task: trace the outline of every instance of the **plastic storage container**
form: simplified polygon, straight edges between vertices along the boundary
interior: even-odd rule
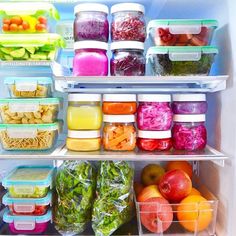
[[[81,152],[84,151],[96,151],[100,149],[101,145],[101,137],[100,130],[77,131],[69,130],[68,131],[68,136],[66,141],[66,145],[68,150]]]
[[[205,114],[207,111],[207,107],[208,107],[205,94],[174,94],[173,96],[172,109],[174,114]]]
[[[161,20],[154,20],[150,21],[147,27],[147,31],[150,35],[153,41],[156,46],[205,46],[210,45],[214,30],[217,28],[218,24],[217,20],[198,20],[192,19],[188,20],[174,19],[171,20],[167,19]]]
[[[112,6],[111,11],[112,16],[111,33],[111,37],[112,41],[137,41],[144,42],[146,37],[146,25],[144,17],[145,11],[145,10],[144,6],[136,3],[120,3],[122,4],[117,4]]]
[[[136,96],[135,94],[104,94],[103,97],[103,113],[109,115],[130,115],[135,114],[137,109]]]
[[[52,181],[54,168],[51,166],[19,166],[8,174],[3,180],[2,183],[3,186],[8,189],[9,193],[9,196],[15,198],[42,198],[46,196],[48,192],[48,190],[52,188]]]
[[[55,144],[57,140],[58,134],[60,130],[60,126],[59,123],[54,123],[52,124],[0,124],[0,141],[3,149],[8,150],[17,150],[15,151],[28,150],[30,151],[35,150],[41,150],[39,151],[51,149]]]
[[[65,47],[65,42],[60,35],[56,34],[20,34],[16,35],[4,34],[0,34],[0,61],[23,61],[51,61],[56,60],[58,55],[59,49]]]
[[[74,44],[75,56],[73,62],[73,75],[76,76],[107,76],[108,74],[108,58],[106,53],[108,49],[108,44],[103,42],[95,41],[79,41],[81,42],[77,42]]]
[[[138,133],[137,145],[140,150],[147,151],[167,151],[171,149],[172,147],[171,130],[163,131],[143,131],[139,130]]]
[[[21,216],[11,215],[9,211],[5,211],[3,217],[3,221],[9,224],[9,228],[12,233],[17,234],[40,234],[45,232],[48,226],[48,225],[52,219],[52,214],[50,209],[45,215],[39,216]]]
[[[170,95],[158,94],[140,94],[139,96],[138,94],[138,99],[139,105],[137,113],[137,125],[139,130],[156,131],[163,131],[168,130],[171,128],[173,115],[172,116],[172,112],[170,104],[171,100],[171,96]]]
[[[109,34],[109,23],[107,18],[109,11],[108,7],[106,5],[94,3],[83,3],[85,4],[80,4],[76,6],[75,5],[74,12],[76,17],[74,23],[74,37],[75,41],[89,40],[93,40],[105,42],[108,42]]]
[[[41,3],[31,2],[23,3],[15,3],[0,3],[1,30],[5,33],[41,33],[50,32],[54,31],[53,25],[55,25],[55,20],[59,20],[60,16],[57,10],[52,4],[39,2]]]
[[[57,116],[60,106],[60,102],[59,98],[40,98],[36,99],[0,99],[0,112],[3,123],[8,124],[35,124],[52,123],[56,120]]]
[[[145,67],[146,65],[144,53],[144,43],[133,41],[123,41],[121,42],[113,42],[111,45],[111,49],[113,53],[113,54],[112,58],[110,62],[111,74],[113,76],[144,76],[145,74]]]
[[[67,111],[67,121],[68,129],[71,130],[98,130],[101,128],[102,124],[102,115],[101,100],[102,98],[100,94],[69,94],[68,99],[69,105]]]
[[[186,47],[178,46],[180,47],[175,46],[171,47],[172,46],[166,47],[162,46],[160,47],[152,47],[148,49],[147,56],[147,60],[150,64],[154,75],[166,76],[167,75],[177,75],[175,76],[184,75],[209,75],[214,59],[215,55],[218,54],[218,48],[209,46],[199,47]]]
[[[131,151],[135,149],[136,143],[136,130],[134,126],[135,119],[135,115],[104,115],[103,118],[104,122],[103,135],[103,141],[104,149],[108,151]]]
[[[3,198],[3,204],[7,206],[8,206],[9,210],[10,210],[10,214],[15,215],[31,215],[35,216],[42,215],[46,214],[47,211],[52,204],[52,196],[51,192],[48,192],[48,193],[45,197],[41,198],[14,198],[10,197],[9,193],[6,193]]]
[[[205,115],[174,115],[174,124],[172,129],[173,147],[177,150],[195,151],[204,149],[207,143],[207,131],[205,125]]]
[[[4,80],[4,84],[8,86],[8,90],[11,97],[14,98],[40,98],[51,97],[52,95],[53,87],[53,83],[52,78],[48,77],[9,77]]]

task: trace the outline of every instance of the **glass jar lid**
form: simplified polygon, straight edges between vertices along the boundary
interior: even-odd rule
[[[136,95],[134,94],[104,94],[103,97],[103,101],[108,102],[136,102]]]
[[[71,102],[100,102],[102,98],[101,94],[69,94],[68,97],[68,101]]]
[[[117,123],[130,123],[135,122],[135,115],[103,115],[103,120],[104,122]]]
[[[196,115],[174,115],[173,117],[173,121],[176,122],[205,122],[206,118],[207,117],[203,114],[198,114]]]
[[[173,94],[172,99],[173,97],[173,101],[182,102],[193,101],[198,102],[202,101],[206,101],[206,94]]]
[[[138,130],[138,137],[140,138],[155,139],[160,139],[171,138],[171,130],[161,131],[146,131]]]
[[[68,137],[71,138],[82,139],[95,138],[99,138],[101,137],[100,130],[93,130],[89,131],[91,130],[82,131],[68,130]]]
[[[102,12],[108,14],[109,12],[109,10],[107,6],[103,4],[95,3],[82,3],[84,4],[79,4],[75,6],[74,11],[74,13],[75,15],[80,12]]]
[[[107,51],[108,49],[108,44],[104,42],[89,40],[85,41],[79,41],[74,43],[74,50],[83,49],[99,49]]]
[[[138,97],[138,101],[141,102],[171,102],[171,95],[167,94],[139,94]]]
[[[145,51],[144,50],[144,43],[135,41],[120,41],[116,42],[112,42],[110,47],[112,51],[122,49],[136,49]]]
[[[130,11],[143,12],[141,13],[145,14],[145,7],[143,5],[136,3],[119,3],[121,4],[116,4],[111,7],[111,14],[118,13],[116,12]]]

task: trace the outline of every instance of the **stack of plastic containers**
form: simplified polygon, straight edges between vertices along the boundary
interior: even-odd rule
[[[14,170],[7,176],[3,180],[2,184],[8,191],[3,198],[3,204],[8,206],[5,211],[3,218],[4,222],[8,223],[10,231],[15,234],[40,234],[45,232],[48,226],[52,219],[51,207],[52,203],[52,194],[51,194],[53,174],[53,167],[47,166],[20,166]]]

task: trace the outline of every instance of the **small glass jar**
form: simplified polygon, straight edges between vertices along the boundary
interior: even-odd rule
[[[113,53],[110,61],[111,75],[114,76],[143,76],[145,75],[145,71],[146,63],[144,53],[144,43],[132,41],[123,41],[121,42],[115,42],[111,44],[111,49]]]
[[[205,114],[207,111],[207,107],[208,107],[205,94],[174,94],[173,97],[172,107],[174,115],[175,114]]]
[[[172,147],[171,130],[163,131],[143,131],[139,130],[138,133],[137,145],[140,150],[147,151],[167,151],[171,149]]]
[[[202,115],[174,115],[174,124],[172,129],[173,147],[177,150],[195,151],[204,149],[207,143],[207,131],[205,125],[205,115],[200,114]]]
[[[133,115],[104,115],[103,118],[104,122],[103,135],[103,145],[105,150],[110,151],[132,151],[135,149],[136,145],[136,130],[134,124],[135,120],[135,116]]]
[[[135,94],[104,94],[103,97],[103,113],[109,115],[130,115],[135,114],[137,109],[136,96]]]
[[[99,94],[69,94],[68,99],[69,105],[67,111],[67,121],[68,129],[71,130],[98,130],[101,128],[102,124],[102,118],[101,99],[101,95]]]
[[[138,128],[139,130],[156,131],[163,131],[171,129],[173,116],[170,104],[171,99],[171,95],[157,94],[140,94],[142,95],[138,95],[138,99],[139,105],[137,113],[137,122]]]
[[[85,4],[80,4],[75,6],[74,11],[76,17],[74,23],[74,41],[93,40],[105,42],[108,42],[109,34],[109,23],[107,17],[109,10],[107,6],[102,4],[94,3],[83,3]]]
[[[95,41],[82,41],[74,43],[75,55],[73,62],[73,75],[76,76],[107,76],[108,74],[108,58],[106,53],[108,49],[108,44],[103,42]]]
[[[68,130],[68,136],[66,141],[66,145],[68,150],[81,152],[86,151],[96,151],[100,149],[101,145],[101,139],[100,130],[96,130],[88,131],[90,130],[82,131],[78,131]]]
[[[146,25],[144,17],[145,11],[145,10],[144,6],[139,4],[133,3],[120,3],[122,4],[117,4],[113,6],[112,6],[111,10],[112,18],[111,33],[111,37],[112,41],[135,41],[144,42],[146,37]]]

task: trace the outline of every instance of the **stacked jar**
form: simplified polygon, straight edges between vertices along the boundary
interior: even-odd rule
[[[137,115],[137,125],[139,130],[138,133],[138,139],[137,144],[140,150],[149,151],[165,151],[170,150],[172,146],[171,133],[172,120],[173,116],[170,103],[171,101],[171,95],[161,94],[139,94],[138,99],[139,105]]]
[[[103,119],[104,123],[103,134],[103,142],[104,150],[111,151],[133,151],[136,146],[136,139],[135,118],[135,114],[137,109],[136,98],[136,94],[104,94],[103,99]]]
[[[95,151],[100,149],[101,145],[101,136],[100,131],[102,124],[101,94],[69,94],[68,99],[67,119],[68,131],[68,135],[66,143],[68,149],[72,151]]]
[[[205,148],[207,141],[207,131],[205,125],[207,107],[206,94],[174,94],[173,99],[172,107],[174,114],[174,124],[172,129],[173,141],[173,145],[175,149],[180,150],[193,151],[202,150]]]

